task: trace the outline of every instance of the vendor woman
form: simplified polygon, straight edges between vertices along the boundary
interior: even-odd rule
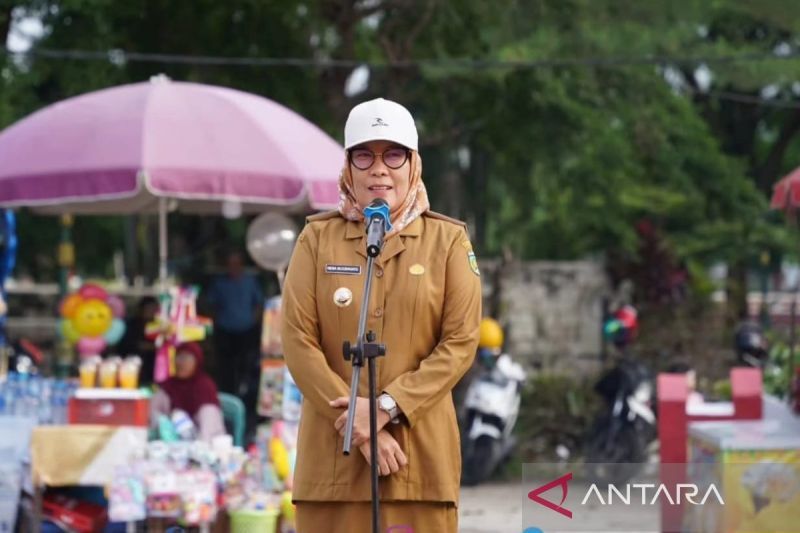
[[[185,343],[176,347],[175,366],[175,375],[164,382],[152,399],[153,421],[157,420],[159,415],[169,416],[174,410],[182,410],[190,416],[198,430],[198,438],[207,441],[218,435],[226,433],[216,385],[203,369],[204,356],[201,346],[196,343]]]

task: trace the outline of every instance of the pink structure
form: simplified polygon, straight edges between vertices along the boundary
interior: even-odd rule
[[[732,410],[726,414],[702,414],[703,408],[689,409],[697,414],[689,414],[687,407],[689,392],[687,380],[685,374],[660,374],[657,379],[658,409],[658,432],[660,441],[661,481],[669,486],[687,482],[686,469],[664,468],[663,464],[688,463],[688,439],[689,423],[696,421],[727,420],[757,420],[762,418],[762,374],[758,368],[732,368],[730,375],[732,394]],[[675,526],[682,523],[682,507],[670,505],[662,499],[661,516],[661,532],[678,531]]]

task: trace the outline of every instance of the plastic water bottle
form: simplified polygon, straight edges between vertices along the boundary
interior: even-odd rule
[[[33,375],[28,378],[25,399],[25,408],[26,416],[38,419],[40,414],[42,387],[41,377]]]
[[[6,404],[8,413],[15,416],[21,416],[22,404],[19,400],[20,393],[19,395],[20,384],[19,375],[15,373],[9,374],[8,387],[6,394]]]
[[[69,392],[67,383],[61,380],[54,382],[54,387],[52,399],[53,410],[52,415],[52,423],[56,425],[63,425],[67,423],[67,404]]]
[[[53,413],[53,381],[49,378],[40,379],[40,393],[38,411],[38,422],[42,425],[47,425],[52,423]]]
[[[3,383],[2,394],[4,409],[4,414],[13,415],[13,411],[12,394],[10,382]]]

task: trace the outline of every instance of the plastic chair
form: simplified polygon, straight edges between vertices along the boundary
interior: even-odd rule
[[[219,392],[218,396],[226,427],[231,429],[234,445],[239,446],[243,446],[246,421],[246,412],[244,404],[240,398],[229,393]]]

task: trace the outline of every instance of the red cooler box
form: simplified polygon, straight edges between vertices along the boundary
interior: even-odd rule
[[[147,427],[149,423],[149,393],[137,390],[88,388],[82,388],[77,390],[74,396],[69,400],[68,411],[68,423],[73,424],[92,424],[118,426],[134,426]]]
[[[42,506],[44,516],[61,526],[65,527],[70,531],[81,533],[92,533],[103,530],[108,522],[107,510],[103,507],[95,504],[81,501],[61,495],[45,495]]]

